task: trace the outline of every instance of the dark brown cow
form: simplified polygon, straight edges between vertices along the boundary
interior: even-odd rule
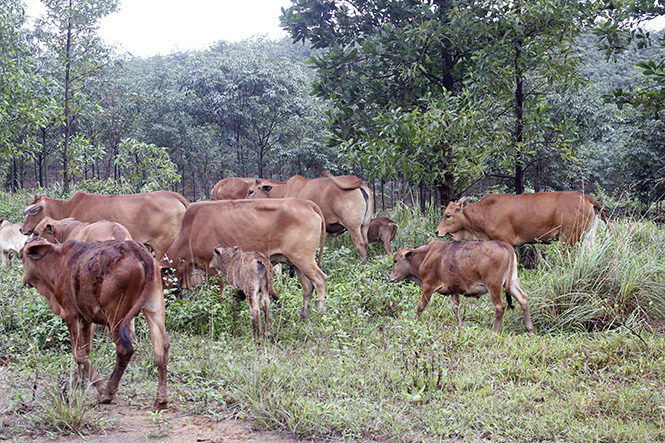
[[[504,194],[489,194],[476,203],[468,203],[469,198],[465,197],[456,202],[450,202],[444,212],[443,218],[435,233],[442,237],[449,233],[454,240],[493,240],[504,241],[514,246],[530,243],[547,242],[556,238],[568,245],[575,245],[585,232],[589,232],[591,244],[598,224],[598,218],[595,212],[596,208],[607,223],[607,218],[598,202],[591,196],[575,191],[562,191],[514,195]]]
[[[418,284],[423,291],[417,310],[418,317],[428,304],[434,292],[452,296],[453,306],[459,329],[461,329],[460,306],[460,295],[478,297],[488,292],[495,309],[495,317],[494,332],[500,331],[505,310],[505,305],[501,296],[501,287],[505,289],[508,306],[512,307],[511,296],[515,297],[523,310],[526,327],[530,333],[536,333],[531,321],[527,295],[521,290],[517,270],[517,258],[513,249],[508,243],[495,241],[481,242],[474,241],[466,242],[446,242],[434,240],[427,245],[416,249],[402,248],[395,253],[390,281],[394,282],[409,279]]]
[[[255,178],[228,177],[217,182],[212,189],[211,194],[211,200],[233,200],[246,198],[248,190],[251,184],[255,182]]]
[[[78,366],[78,375],[87,375],[98,390],[102,403],[112,401],[123,373],[134,351],[131,340],[130,328],[134,318],[142,311],[148,323],[159,377],[155,405],[156,409],[164,409],[168,402],[166,383],[169,342],[165,331],[165,308],[158,263],[141,244],[133,241],[121,242],[114,241],[99,243],[68,240],[61,245],[55,245],[35,236],[22,250],[22,258],[25,272],[23,284],[34,288],[46,297],[53,312],[63,316],[69,329],[73,354]],[[92,343],[93,323],[108,326],[116,347],[117,357],[115,367],[107,383],[103,381],[88,359]]]
[[[94,222],[104,220],[120,223],[127,228],[133,239],[151,247],[156,257],[161,258],[173,241],[179,228],[185,211],[189,204],[185,198],[176,193],[168,191],[157,191],[148,193],[127,195],[105,195],[91,194],[78,191],[68,200],[60,200],[39,196],[23,211],[26,216],[21,232],[25,234],[31,234],[37,225],[44,217],[48,216],[58,220],[72,217],[81,222]]]
[[[232,248],[224,245],[219,245],[214,251],[210,267],[216,270],[226,283],[240,289],[247,299],[252,320],[253,332],[254,339],[260,339],[261,323],[259,309],[263,310],[264,316],[264,336],[270,336],[270,327],[269,314],[271,297],[277,300],[280,296],[274,291],[272,265],[264,255],[255,251],[245,252],[236,247]],[[261,299],[258,298],[261,292]]]
[[[366,263],[368,241],[367,234],[371,216],[373,212],[373,200],[371,191],[358,177],[349,175],[336,177],[327,174],[327,177],[310,179],[299,176],[294,176],[284,183],[270,180],[258,179],[249,187],[248,198],[281,198],[290,197],[310,200],[317,204],[323,212],[326,222],[326,231],[334,237],[348,230],[352,241],[358,251],[362,263]]]
[[[386,254],[392,255],[393,251],[391,243],[394,239],[396,235],[398,226],[394,221],[386,217],[378,217],[371,220],[368,232],[368,243],[380,242],[383,244]]]
[[[303,289],[303,301],[302,318],[307,317],[311,309],[312,292],[315,288],[318,297],[317,308],[320,312],[324,308],[327,277],[316,264],[316,252],[320,247],[319,264],[321,259],[325,237],[325,220],[318,206],[310,201],[298,199],[230,200],[194,203],[187,209],[178,235],[161,262],[162,268],[173,267],[180,287],[191,288],[203,281],[201,274],[215,275],[216,271],[209,266],[215,246],[220,244],[237,246],[245,251],[256,251],[262,253],[274,264],[287,262],[294,265]]]
[[[98,242],[112,240],[124,241],[127,240],[132,240],[131,234],[124,226],[116,222],[102,221],[87,223],[77,221],[73,218],[69,218],[61,220],[56,220],[49,217],[44,217],[34,229],[33,234],[43,238],[52,243],[62,243],[68,239],[73,239],[81,241]]]

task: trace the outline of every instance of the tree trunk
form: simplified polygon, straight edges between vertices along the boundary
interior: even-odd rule
[[[524,79],[522,75],[521,60],[522,62],[522,42],[518,41],[515,50],[515,54],[514,65],[516,78],[515,99],[514,111],[516,122],[515,121],[514,140],[516,150],[515,173],[515,193],[520,194],[524,193],[524,173],[523,164],[524,158],[522,149],[524,125],[524,104],[525,100],[524,91]],[[518,2],[518,9],[520,7]]]
[[[72,23],[71,16],[68,20],[68,25],[66,41],[66,47],[65,58],[66,62],[65,67],[65,89],[64,93],[65,133],[63,152],[63,194],[67,195],[69,192],[69,145],[71,134],[71,114],[70,109],[71,79],[71,68]],[[71,11],[72,8],[72,2],[70,0],[69,5]]]

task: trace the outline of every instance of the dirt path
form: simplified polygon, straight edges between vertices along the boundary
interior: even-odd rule
[[[146,409],[140,409],[121,403],[103,406],[115,423],[114,427],[103,434],[80,437],[68,437],[50,438],[44,435],[23,435],[13,441],[43,443],[49,442],[68,443],[134,443],[138,442],[183,443],[205,442],[217,443],[254,442],[287,443],[297,443],[310,442],[323,443],[323,440],[300,440],[287,433],[254,431],[250,422],[244,420],[228,419],[216,422],[204,417],[188,415],[180,411],[164,411],[159,425],[151,420],[155,417]]]

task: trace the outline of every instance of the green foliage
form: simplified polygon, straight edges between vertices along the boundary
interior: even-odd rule
[[[126,139],[121,141],[118,147],[118,151],[113,163],[121,169],[121,183],[128,185],[135,192],[149,192],[157,190],[168,189],[174,184],[180,181],[180,176],[177,171],[177,167],[170,159],[167,148],[141,142],[131,139]]]

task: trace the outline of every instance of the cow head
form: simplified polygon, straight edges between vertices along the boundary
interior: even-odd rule
[[[270,195],[267,194],[272,190],[273,186],[264,182],[260,179],[256,179],[256,181],[248,188],[247,198],[266,198]]]
[[[26,242],[20,253],[24,268],[24,275],[22,281],[23,286],[34,287],[36,283],[35,280],[41,281],[39,269],[43,267],[39,261],[51,253],[55,245],[40,237],[34,237]],[[49,268],[48,264],[44,267]]]
[[[31,235],[38,223],[44,218],[45,214],[45,210],[44,195],[39,195],[41,196],[36,196],[35,200],[28,206],[23,210],[24,215],[27,215],[23,225],[20,229],[20,232],[25,235]]]
[[[57,243],[56,234],[57,227],[60,225],[63,225],[66,220],[74,220],[73,218],[69,219],[61,220],[56,220],[50,217],[46,216],[34,227],[33,231],[33,235],[43,238],[52,243]]]
[[[413,280],[415,276],[419,281],[420,277],[418,271],[419,263],[415,263],[414,258],[417,252],[417,249],[401,248],[393,255],[393,268],[388,279],[393,283],[407,279]]]
[[[455,233],[464,229],[465,221],[465,217],[463,213],[469,202],[469,197],[463,197],[456,202],[450,201],[444,212],[443,217],[435,233],[437,236],[442,237],[449,234],[456,240],[462,240],[455,237]]]

